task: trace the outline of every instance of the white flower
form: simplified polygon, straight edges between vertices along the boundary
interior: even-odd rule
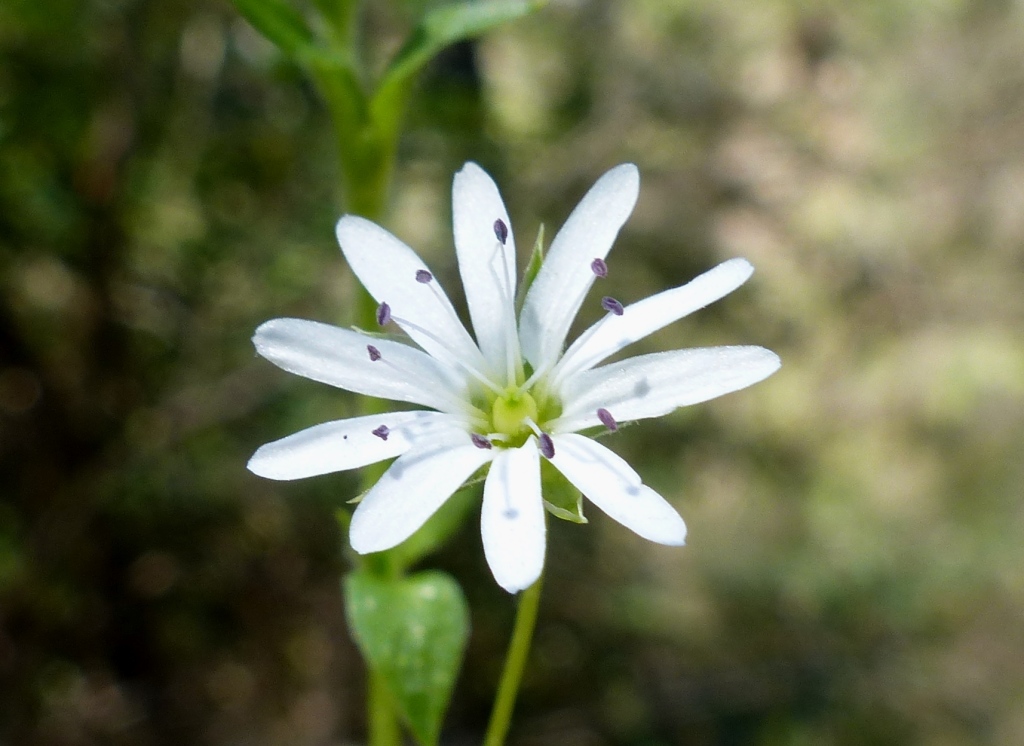
[[[569,328],[595,280],[607,273],[605,258],[638,197],[639,175],[634,164],[620,165],[603,175],[577,206],[555,238],[516,319],[516,252],[509,217],[494,181],[474,163],[466,163],[453,183],[454,243],[476,340],[469,334],[427,266],[413,250],[374,223],[349,215],[337,222],[337,241],[354,272],[379,305],[378,323],[397,326],[420,347],[301,319],[276,319],[259,326],[253,339],[258,353],[287,371],[356,393],[420,405],[429,410],[400,411],[323,423],[261,447],[247,464],[252,472],[269,479],[290,480],[344,470],[398,457],[357,506],[351,521],[350,542],[358,554],[387,550],[406,540],[474,473],[489,463],[483,494],[481,529],[486,558],[498,583],[511,593],[527,588],[539,577],[544,563],[546,530],[541,482],[541,458],[545,458],[598,508],[642,537],[668,546],[685,543],[685,522],[621,457],[579,431],[617,429],[617,423],[657,416],[749,386],[773,373],[781,363],[772,351],[752,346],[697,348],[642,355],[595,367],[624,347],[731,292],[750,276],[753,267],[743,259],[729,260],[690,282],[625,307],[608,296],[600,302],[607,313],[562,352]]]

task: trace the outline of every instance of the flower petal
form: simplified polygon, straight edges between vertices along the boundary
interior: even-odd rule
[[[601,424],[596,410],[605,408],[618,422],[661,416],[679,407],[702,402],[749,386],[771,375],[781,365],[778,356],[764,348],[753,346],[723,346],[721,347],[685,349],[639,356],[578,373],[568,378],[562,385],[563,414],[549,426],[556,432],[570,432]]]
[[[619,231],[636,204],[639,190],[639,175],[635,164],[623,164],[612,169],[603,175],[583,198],[556,236],[535,280],[527,293],[520,319],[520,336],[523,353],[536,370],[551,365],[560,353],[570,326],[595,278],[591,265],[594,259],[606,257]]]
[[[322,323],[300,319],[282,318],[266,322],[256,329],[253,341],[258,353],[286,371],[356,393],[388,399],[415,403],[450,412],[464,412],[466,408],[461,395],[466,385],[461,375],[423,352],[405,344],[369,336]],[[368,349],[372,345],[381,355],[380,360],[372,360]]]
[[[353,271],[373,298],[390,306],[392,315],[413,323],[419,328],[397,322],[412,339],[431,355],[449,362],[461,359],[478,368],[482,362],[480,352],[458,317],[451,303],[435,278],[425,283],[417,280],[417,272],[429,269],[421,258],[410,248],[387,231],[368,220],[348,214],[340,219],[336,228],[337,238],[343,252]]]
[[[399,456],[440,426],[449,425],[453,419],[450,415],[423,411],[409,411],[379,414],[329,422],[314,426],[260,447],[248,463],[249,470],[261,477],[278,480],[292,480],[356,468]],[[387,427],[385,438],[381,436],[381,426]]]
[[[561,434],[553,437],[556,452],[551,462],[587,499],[612,518],[644,538],[664,545],[681,545],[685,543],[686,529],[684,521],[672,506],[656,492],[642,483],[641,478],[621,457],[593,440],[577,434]]]
[[[539,455],[534,439],[530,438],[522,447],[502,450],[494,458],[485,483],[481,516],[481,532],[486,559],[496,581],[512,594],[525,589],[535,582],[542,572],[545,553],[546,527],[541,487]]]
[[[516,250],[510,220],[496,184],[476,163],[468,162],[454,177],[452,193],[454,241],[462,280],[477,342],[492,371],[496,373],[505,371],[508,345],[515,333],[514,301],[516,290]],[[507,231],[504,247],[496,236],[494,223],[501,220]]]
[[[462,484],[474,472],[493,457],[493,451],[478,448],[472,444],[469,434],[462,430],[452,430],[408,451],[397,459],[357,506],[350,527],[350,544],[358,554],[387,550],[399,544],[413,534]]]
[[[570,347],[557,366],[556,379],[592,367],[618,351],[673,322],[718,300],[742,285],[752,275],[753,267],[747,260],[737,258],[722,263],[684,285],[654,295],[626,307],[622,315],[609,314],[584,332]]]

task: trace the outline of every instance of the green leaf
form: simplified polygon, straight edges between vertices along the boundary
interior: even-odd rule
[[[577,489],[554,467],[546,460],[542,460],[541,467],[542,491],[545,507],[555,517],[575,523],[589,523],[583,514],[583,497],[581,492]]]
[[[408,539],[390,552],[397,566],[406,569],[425,556],[441,548],[448,538],[458,530],[474,506],[478,504],[478,488],[464,488],[453,495],[442,506],[421,528]]]
[[[433,9],[424,14],[404,45],[390,63],[381,80],[372,104],[374,120],[384,133],[390,134],[396,132],[414,76],[431,59],[446,47],[456,42],[479,35],[502,24],[522,17],[543,6],[546,0],[479,0],[475,2],[462,2],[444,5]]]
[[[410,77],[445,47],[459,41],[476,36],[507,22],[518,19],[541,7],[544,3],[537,0],[480,0],[473,2],[463,2],[440,6],[427,12],[413,31],[408,40],[391,63],[385,75],[385,81]]]
[[[293,56],[313,46],[313,34],[300,13],[283,0],[232,0],[237,10],[253,27],[285,53]]]
[[[544,239],[545,229],[542,222],[538,228],[538,233],[517,295],[517,308],[521,308],[525,296],[540,270],[544,260]]]
[[[451,576],[437,571],[428,571],[404,578],[387,579],[360,572],[351,573],[344,582],[347,617],[354,639],[371,668],[384,679],[397,707],[420,744],[430,746],[437,743],[442,721],[461,662],[469,631],[467,604],[460,588]]]

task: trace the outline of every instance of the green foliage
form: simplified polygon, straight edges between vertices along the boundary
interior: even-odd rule
[[[536,10],[544,4],[541,0],[494,0],[446,4],[425,9],[398,53],[392,59],[379,80],[372,84],[360,79],[366,68],[352,28],[358,21],[359,3],[348,0],[322,0],[316,4],[330,33],[318,40],[303,17],[285,0],[233,0],[240,13],[266,38],[287,55],[303,66],[317,85],[330,110],[338,141],[341,171],[348,211],[378,219],[385,208],[401,125],[413,83],[425,64],[448,46],[479,35]],[[360,317],[370,315],[370,303],[360,303]]]
[[[346,609],[351,631],[361,651],[374,671],[382,676],[395,702],[414,735],[423,746],[437,744],[443,717],[461,662],[469,632],[468,606],[458,584],[446,573],[429,571],[398,579],[386,579],[359,572],[349,575],[344,582]]]
[[[588,522],[583,513],[583,495],[555,468],[545,459],[541,463],[542,492],[544,496],[545,506],[548,511],[556,517],[573,523],[584,524]]]
[[[518,19],[544,6],[544,0],[476,0],[478,1],[446,4],[429,10],[424,14],[404,45],[392,61],[382,80],[381,89],[405,86],[424,65],[446,47],[459,41],[477,36],[506,23]]]
[[[545,229],[543,223],[538,226],[538,231],[528,262],[524,271],[517,295],[517,308],[521,308],[523,302],[530,287],[533,283],[539,271],[544,260],[545,249],[544,246],[544,239]]]
[[[294,9],[286,0],[232,0],[237,10],[265,37],[285,53],[294,56],[306,54],[314,48],[314,36],[301,14]]]

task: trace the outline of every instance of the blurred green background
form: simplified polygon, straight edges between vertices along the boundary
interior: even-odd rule
[[[465,159],[477,160],[499,181],[524,247],[541,221],[555,229],[593,180],[611,165],[634,160],[643,174],[640,202],[610,258],[609,292],[626,303],[686,280],[732,255],[750,258],[758,272],[739,292],[637,346],[645,350],[708,344],[761,343],[783,356],[783,370],[758,387],[627,429],[607,442],[677,506],[691,528],[686,549],[651,546],[591,509],[588,527],[553,522],[541,620],[510,743],[521,745],[818,744],[1024,744],[1024,4],[1013,0],[869,0],[854,4],[792,0],[567,0],[440,57],[424,76],[408,117],[388,227],[425,255],[453,296],[460,295],[450,235],[450,178]],[[255,356],[248,337],[262,320],[289,315],[347,324],[354,283],[332,237],[340,206],[331,123],[308,83],[224,3],[208,0],[3,0],[0,24],[0,743],[11,746],[100,744],[307,745],[360,743],[364,736],[363,667],[346,632],[337,579],[350,563],[332,513],[357,490],[354,474],[287,483],[261,481],[243,468],[257,445],[355,409],[349,395],[284,374]],[[467,590],[475,628],[444,733],[445,744],[479,743],[511,625],[513,602],[488,576],[474,517],[433,564],[453,572]],[[365,19],[365,38],[386,53],[398,44],[416,6],[373,3]]]

